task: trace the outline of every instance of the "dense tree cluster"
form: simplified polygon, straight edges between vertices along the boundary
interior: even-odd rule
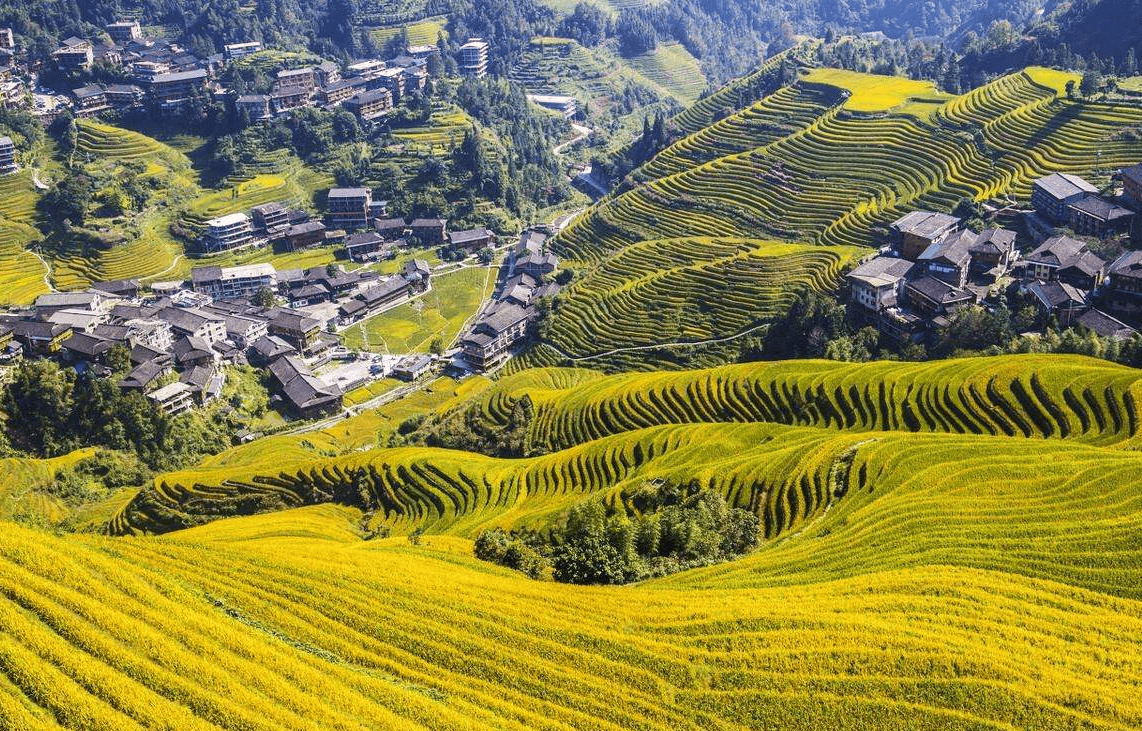
[[[882,336],[875,328],[857,325],[847,319],[844,305],[835,296],[808,291],[795,301],[785,316],[774,322],[762,337],[743,339],[739,354],[740,361],[821,358],[852,362],[863,362],[875,359],[927,360],[967,356],[1024,353],[1061,353],[1086,355],[1142,368],[1142,335],[1124,340],[1103,337],[1080,328],[1061,328],[1057,323],[1042,316],[1028,299],[1013,291],[1008,297],[1000,298],[994,305],[967,307],[949,316],[949,325],[935,333],[926,344],[900,343]]]
[[[229,445],[228,432],[195,413],[170,417],[159,410],[139,392],[122,392],[113,380],[89,374],[79,375],[48,360],[28,360],[16,366],[0,394],[0,413],[3,417],[3,433],[10,447],[23,453],[40,457],[58,456],[82,447],[96,446],[135,453],[144,464],[153,469],[172,469],[204,454],[216,452]]]
[[[760,523],[755,513],[730,506],[719,492],[701,488],[696,482],[683,486],[667,481],[647,482],[631,493],[624,493],[617,507],[593,500],[571,508],[564,525],[543,536],[533,533],[513,535],[497,529],[481,532],[475,543],[475,556],[519,570],[536,579],[551,577],[559,581],[580,584],[622,584],[733,559],[755,549],[760,539]]]

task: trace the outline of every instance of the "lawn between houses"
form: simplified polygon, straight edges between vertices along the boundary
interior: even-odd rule
[[[366,320],[344,331],[344,343],[349,349],[379,352],[386,350],[391,353],[427,353],[437,337],[446,348],[459,334],[466,321],[476,313],[482,302],[490,296],[495,283],[494,269],[486,267],[468,267],[432,277],[432,289],[424,295]],[[366,334],[362,338],[362,326]]]

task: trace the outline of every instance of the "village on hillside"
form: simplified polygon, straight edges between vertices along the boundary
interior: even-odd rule
[[[1142,310],[1142,252],[1127,250],[1122,244],[1142,235],[1142,164],[1121,170],[1116,196],[1102,196],[1096,187],[1079,176],[1057,172],[1034,181],[1030,211],[995,210],[992,219],[1008,221],[1026,233],[998,226],[972,230],[958,217],[939,212],[914,211],[889,224],[887,240],[877,255],[864,261],[846,275],[850,286],[849,312],[856,322],[871,326],[898,343],[923,343],[948,326],[957,311],[973,305],[988,305],[1012,295],[1037,311],[1040,322],[1061,328],[1078,327],[1107,338],[1124,339],[1136,335]],[[1110,260],[1091,251],[1096,241],[1098,250],[1117,253]],[[1024,236],[1030,241],[1022,253],[1016,241]]]

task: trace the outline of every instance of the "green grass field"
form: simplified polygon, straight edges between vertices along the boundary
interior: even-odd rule
[[[433,277],[431,291],[409,302],[388,310],[344,331],[343,338],[345,345],[352,349],[363,349],[375,352],[406,353],[427,353],[433,341],[439,339],[446,349],[458,336],[465,322],[475,315],[481,303],[490,296],[495,283],[495,268],[472,267]]]

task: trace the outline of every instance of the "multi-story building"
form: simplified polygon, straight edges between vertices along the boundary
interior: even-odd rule
[[[147,397],[161,410],[168,415],[174,416],[194,409],[193,388],[179,380],[161,387],[148,394]]]
[[[488,66],[489,43],[479,38],[471,38],[460,47],[458,57],[459,70],[461,74],[478,78],[486,77]]]
[[[86,71],[90,69],[94,61],[94,49],[90,42],[76,37],[72,37],[65,40],[58,49],[52,53],[53,62],[58,70],[62,72]]]
[[[16,172],[19,168],[15,158],[15,146],[12,140],[9,136],[0,136],[0,174],[8,174]]]
[[[192,308],[172,307],[166,307],[159,311],[156,316],[169,324],[171,328],[173,337],[187,337],[200,338],[208,344],[224,341],[226,337],[225,321],[221,316]]]
[[[874,321],[874,317],[885,309],[897,306],[908,276],[916,265],[907,260],[888,257],[877,257],[851,270],[846,277],[850,283],[851,303],[862,308],[856,312],[863,316],[859,318],[863,321]]]
[[[238,43],[228,44],[224,46],[224,56],[226,60],[230,61],[262,51],[262,43],[258,41],[249,41]]]
[[[435,246],[444,245],[446,238],[447,220],[436,218],[421,218],[412,221],[409,228],[422,246]]]
[[[11,28],[0,28],[0,49],[12,52],[15,50],[15,45],[14,34]]]
[[[182,107],[196,95],[205,93],[208,77],[207,71],[202,69],[171,73],[158,74],[151,79],[149,91],[162,107],[169,110]]]
[[[380,73],[387,67],[386,62],[375,59],[363,59],[350,64],[346,68],[346,75],[367,80],[377,79]]]
[[[133,78],[140,83],[148,86],[157,78],[169,73],[171,69],[169,63],[155,60],[140,60],[131,64],[130,68],[130,72]]]
[[[90,85],[73,89],[71,93],[75,101],[75,114],[80,117],[93,117],[111,108],[107,98],[105,88],[98,84]]]
[[[1142,205],[1142,164],[1135,164],[1135,165],[1122,169],[1120,173],[1123,185],[1123,190],[1125,195],[1136,209]]]
[[[308,94],[313,92],[315,88],[315,82],[313,68],[303,68],[301,69],[286,69],[282,70],[277,73],[275,86],[280,91],[302,91]]]
[[[142,33],[141,28],[137,20],[123,20],[106,25],[105,30],[114,42],[119,45],[124,46],[135,40],[142,38]]]
[[[112,108],[119,109],[131,107],[141,102],[145,95],[144,91],[138,86],[130,84],[115,84],[105,87],[105,93],[107,102]]]
[[[208,266],[192,268],[191,279],[193,290],[207,295],[214,299],[249,298],[263,288],[276,289],[277,285],[276,271],[272,265],[265,263],[231,267]]]
[[[288,210],[279,203],[273,202],[256,206],[251,210],[253,226],[256,230],[267,232],[288,226],[289,222]]]
[[[271,96],[263,94],[239,95],[235,100],[235,108],[237,112],[246,114],[251,121],[258,121],[269,119],[273,113],[271,107]]]
[[[391,101],[393,105],[399,104],[405,92],[405,85],[406,73],[404,68],[387,68],[380,73],[378,78],[383,85],[383,88],[387,88],[391,94]]]
[[[372,199],[372,191],[366,188],[332,188],[327,194],[327,207],[331,227],[349,230],[367,229],[370,223],[369,212]]]
[[[904,216],[889,225],[889,242],[899,253],[903,259],[914,260],[932,245],[939,242],[958,227],[960,221],[951,215],[927,211],[915,211]]]
[[[1033,183],[1031,203],[1035,210],[1055,225],[1067,223],[1069,214],[1068,207],[1089,195],[1098,193],[1098,189],[1079,176],[1062,173],[1057,173],[1040,178]]]
[[[253,238],[249,217],[243,213],[234,213],[207,221],[205,230],[200,240],[202,250],[209,253],[230,250],[249,245]]]
[[[1096,195],[1087,195],[1068,206],[1069,223],[1075,234],[1104,238],[1110,235],[1128,233],[1133,223],[1134,213],[1128,209],[1110,202]]]
[[[326,107],[331,107],[342,103],[359,93],[366,91],[368,81],[358,78],[330,82],[317,91],[316,96],[317,100]]]
[[[342,106],[348,111],[354,114],[363,121],[368,121],[376,119],[385,115],[393,108],[393,96],[389,88],[381,88],[359,93],[343,101]]]
[[[325,87],[341,80],[340,67],[336,64],[330,61],[325,61],[312,68],[315,84],[320,87]]]
[[[506,304],[498,307],[478,322],[471,333],[460,342],[466,360],[477,370],[484,371],[506,360],[510,354],[511,347],[526,337],[528,324],[535,311],[513,304]]]
[[[566,118],[572,117],[578,112],[577,101],[574,97],[564,95],[528,94],[527,99],[533,103],[546,109],[557,112]]]
[[[276,113],[281,113],[290,110],[308,106],[310,101],[310,93],[300,88],[293,88],[274,91],[271,95],[272,105]]]
[[[1105,270],[1105,262],[1089,250],[1083,242],[1066,236],[1058,236],[1047,240],[1025,257],[1027,264],[1026,275],[1029,280],[1048,281],[1061,281],[1088,292],[1094,289],[1101,283]]]

